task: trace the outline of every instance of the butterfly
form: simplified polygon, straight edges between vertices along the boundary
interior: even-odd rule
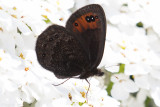
[[[91,4],[81,8],[72,14],[68,20],[65,27],[58,25],[51,25],[38,36],[35,49],[38,61],[42,67],[54,73],[56,77],[60,79],[69,78],[73,78],[75,77],[81,79],[87,79],[88,77],[95,76],[102,76],[104,73],[99,69],[97,67],[100,63],[103,55],[105,42],[106,34],[106,19],[105,14],[103,9],[100,5],[96,4]]]

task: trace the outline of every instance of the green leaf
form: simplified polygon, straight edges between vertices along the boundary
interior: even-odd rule
[[[19,34],[23,34],[22,33],[17,26],[17,31]]]
[[[129,6],[127,5],[129,4],[125,3],[121,6]]]
[[[48,19],[44,19],[43,22],[44,20],[47,24],[50,23],[52,22]]]
[[[32,31],[31,27],[27,24],[26,24],[28,28]]]
[[[80,107],[81,106],[85,103],[86,103],[86,101],[84,102],[79,102]]]
[[[23,107],[35,107],[35,105],[37,101],[35,100],[34,102],[30,104],[26,102],[23,102]]]
[[[83,102],[79,102],[79,104],[81,107],[84,103]]]
[[[124,73],[125,68],[125,64],[120,64],[119,71],[118,73]]]
[[[42,15],[42,17],[46,18],[44,20],[47,24],[50,23],[51,23],[51,22],[47,16],[48,15]]]
[[[17,44],[15,44],[15,50],[17,48]]]
[[[108,93],[109,96],[111,96],[111,90],[113,86],[113,82],[109,81],[111,82],[109,83],[107,88],[106,89]]]
[[[145,105],[145,107],[157,107],[154,102],[152,98],[148,97],[147,97],[144,103]]]
[[[135,25],[138,27],[143,27],[143,23],[141,22],[139,22]]]
[[[147,97],[145,101],[145,107],[149,107],[151,100],[151,98]]]
[[[72,102],[71,106],[72,104],[72,107],[75,103],[76,102]]]
[[[130,93],[130,95],[136,98],[138,93],[139,92],[133,92],[135,93]]]

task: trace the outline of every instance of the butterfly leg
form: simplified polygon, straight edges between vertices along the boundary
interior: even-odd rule
[[[90,88],[90,84],[88,80],[86,79],[85,79],[89,85],[86,95],[86,99],[88,104],[88,97],[87,99],[88,92]]]
[[[58,86],[64,83],[70,79],[72,78],[69,78],[67,79],[61,83],[54,85],[56,84],[53,84],[51,85]]]

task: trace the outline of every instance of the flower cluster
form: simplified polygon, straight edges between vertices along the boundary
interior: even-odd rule
[[[160,28],[159,30],[160,23],[158,13],[160,9],[157,0],[151,0],[153,1],[145,0],[102,0],[1,0],[0,3],[0,84],[1,82],[0,91],[0,103],[1,107],[53,107],[58,106],[73,107],[77,107],[81,106],[86,107],[116,107],[120,106],[125,107],[144,107],[153,100],[152,105],[160,106],[160,53],[160,48],[158,47],[160,44]],[[100,4],[104,9],[107,19],[107,32],[105,49],[102,61],[100,65],[106,74],[106,78],[94,78],[89,79],[91,86],[87,96],[88,104],[86,101],[86,94],[89,85],[86,81],[75,79],[71,79],[62,85],[54,87],[53,84],[57,84],[62,82],[65,80],[58,79],[50,72],[41,67],[37,61],[35,51],[35,43],[39,34],[52,24],[65,25],[65,23],[73,11],[81,7],[93,3]]]

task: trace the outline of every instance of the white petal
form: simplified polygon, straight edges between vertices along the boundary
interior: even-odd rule
[[[114,65],[116,66],[112,65],[110,66],[105,66],[105,69],[113,73],[119,72],[119,66]]]
[[[142,64],[126,64],[125,67],[125,74],[128,75],[134,75],[141,74],[145,74],[149,73],[151,68],[150,67],[150,66]]]
[[[150,73],[152,76],[153,77],[156,79],[159,79],[160,81],[160,66],[153,66],[152,69],[151,73]]]
[[[156,88],[151,91],[151,95],[154,100],[155,104],[158,106],[160,106],[160,87],[158,87]]]
[[[31,34],[32,32],[31,31],[26,24],[25,25],[22,21],[18,20],[15,19],[14,21],[18,28],[22,33],[22,34],[27,35]]]
[[[1,44],[1,48],[10,53],[13,54],[15,54],[15,43],[13,35],[14,33],[13,34],[9,33],[5,33],[1,34],[0,32],[1,36],[0,35]],[[10,41],[8,42],[6,44],[6,41]],[[2,48],[2,47],[3,47],[4,48]]]
[[[122,79],[122,81],[126,81],[129,80],[129,77],[123,74],[114,74],[113,76],[112,74],[111,81],[114,82],[120,82]]]
[[[133,92],[137,92],[138,90],[138,88],[136,84],[131,80],[129,80],[125,81],[124,82],[122,81],[121,85],[123,86],[125,91],[133,93]]]
[[[146,89],[149,89],[150,87],[150,85],[148,79],[148,75],[138,75],[133,77],[136,77],[134,78],[135,82],[136,83],[138,87]]]
[[[149,94],[147,90],[142,89],[138,92],[137,97],[137,102],[139,102],[143,103],[146,99],[148,95]]]
[[[8,31],[12,30],[12,29],[14,26],[12,22],[12,20],[11,16],[8,16],[10,15],[3,11],[0,11],[0,17],[1,15],[0,20],[1,26],[5,26],[3,27]]]
[[[23,101],[29,103],[33,103],[34,99],[35,100],[29,91],[27,86],[23,86],[21,90],[21,97]]]
[[[120,102],[119,102],[111,97],[107,97],[106,102],[107,100],[106,104],[107,103],[109,107],[115,107],[120,105]]]
[[[136,98],[132,97],[130,97],[124,101],[123,100],[121,105],[123,106],[121,107],[145,107],[144,102],[139,102]]]
[[[73,7],[74,5],[74,0],[64,0],[66,1],[62,0],[59,0],[59,6],[63,9],[69,9]]]
[[[129,96],[129,92],[125,91],[121,85],[122,84],[116,83],[115,83],[112,88],[111,93],[112,97],[118,100],[124,100],[128,98]]]

